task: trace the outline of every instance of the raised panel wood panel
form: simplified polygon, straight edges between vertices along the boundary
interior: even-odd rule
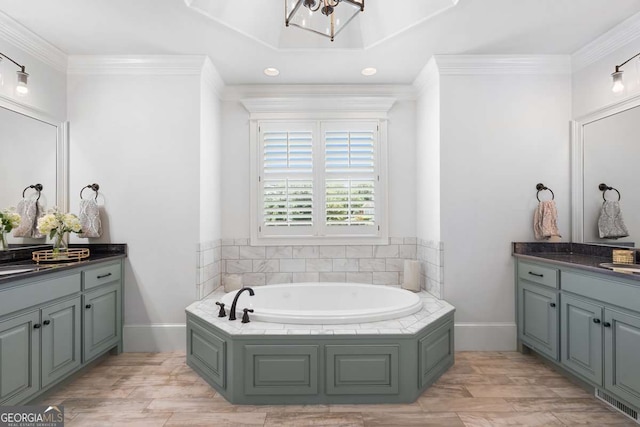
[[[398,369],[399,345],[378,345],[374,346],[360,345],[326,345],[326,393],[330,395],[369,394],[398,394]]]
[[[121,288],[119,283],[106,286],[87,293],[83,297],[84,343],[84,352],[83,361],[89,360],[118,343],[120,339],[121,329],[121,311],[120,296]]]
[[[561,358],[563,365],[597,384],[602,386],[603,376],[603,329],[602,325],[603,313],[603,307],[592,303],[563,294],[562,298],[561,349]]]
[[[39,330],[34,329],[34,325],[39,324],[39,312],[35,311],[0,323],[0,403],[6,404],[20,402],[39,390],[39,345],[40,337]]]
[[[189,321],[187,335],[187,351],[190,362],[194,364],[201,370],[214,382],[222,388],[226,388],[226,341],[211,332],[192,322]]]
[[[312,345],[244,345],[244,351],[245,372],[244,391],[246,395],[310,395],[318,393],[318,346]]]
[[[432,377],[452,362],[454,355],[454,347],[453,324],[449,322],[441,326],[423,338],[419,342],[419,387],[423,387],[432,382]]]
[[[605,308],[605,319],[612,326],[605,328],[605,388],[635,406],[640,407],[640,317]]]
[[[63,377],[80,366],[81,362],[81,332],[80,311],[81,297],[42,309],[42,333],[42,386],[45,387]]]
[[[556,292],[536,285],[523,284],[521,281],[519,293],[520,303],[519,317],[521,340],[532,347],[554,359],[558,359],[558,317],[559,308],[557,305],[558,297]]]

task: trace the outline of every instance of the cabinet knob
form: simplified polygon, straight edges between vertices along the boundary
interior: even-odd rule
[[[44,320],[43,322],[43,326],[44,324],[45,326],[50,324],[50,320]]]
[[[548,305],[550,305],[550,307],[554,308],[556,307],[556,303],[552,302]]]
[[[611,323],[609,322],[605,322],[604,321],[603,326],[608,328],[611,327]]]
[[[86,309],[90,309],[92,306],[92,304],[86,304],[85,307]]]
[[[597,318],[594,318],[593,321],[593,323],[598,324],[602,323],[601,322],[601,320]]]
[[[34,329],[38,329],[42,326],[39,324],[34,324],[33,327]]]

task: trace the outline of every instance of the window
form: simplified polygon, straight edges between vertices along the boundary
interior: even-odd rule
[[[331,244],[335,243],[386,242],[385,214],[384,156],[385,152],[379,120],[307,121],[264,121],[258,122],[254,148],[257,188],[252,191],[255,195],[253,220],[256,221],[251,241],[261,244],[294,244],[302,239]]]

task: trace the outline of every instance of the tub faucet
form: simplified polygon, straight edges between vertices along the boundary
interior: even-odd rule
[[[231,306],[228,320],[236,320],[236,309],[237,301],[239,297],[244,291],[248,290],[250,295],[250,296],[254,296],[254,292],[252,288],[248,287],[242,287],[236,294],[234,298],[233,302]]]

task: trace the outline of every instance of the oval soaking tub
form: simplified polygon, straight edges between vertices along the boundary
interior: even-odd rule
[[[251,308],[255,311],[249,315],[252,320],[265,322],[299,324],[342,324],[361,323],[393,319],[410,315],[421,310],[422,303],[418,295],[406,290],[386,286],[352,283],[293,283],[252,287],[256,294],[252,296],[246,291],[241,294],[236,305],[236,316],[241,319],[243,308]],[[237,291],[225,294],[222,301],[229,310]]]

